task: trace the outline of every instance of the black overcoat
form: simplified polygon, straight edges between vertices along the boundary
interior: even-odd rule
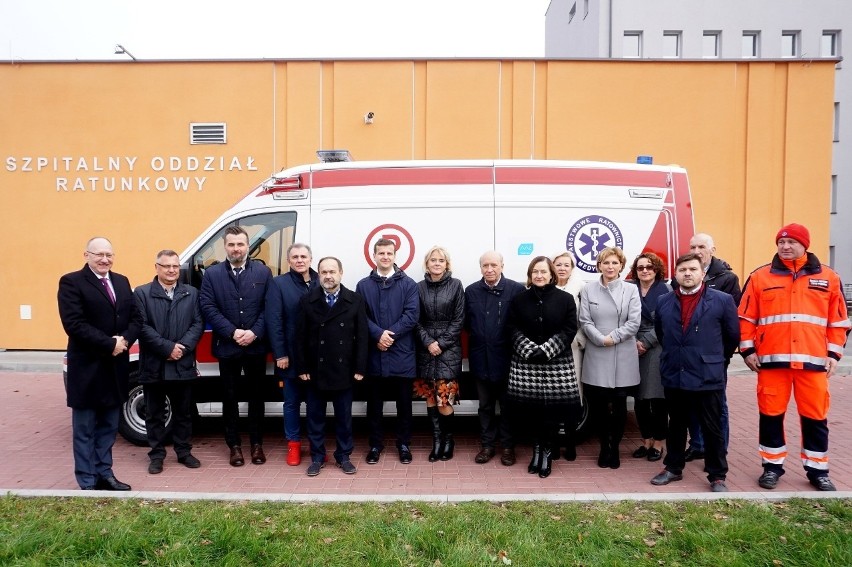
[[[58,305],[61,322],[68,337],[67,354],[67,406],[78,409],[100,409],[117,407],[128,398],[129,351],[116,356],[112,355],[115,345],[114,336],[123,336],[130,346],[136,341],[140,332],[141,322],[134,306],[134,300],[128,279],[123,275],[110,271],[109,276],[115,292],[114,306],[96,274],[85,264],[82,270],[66,274],[59,279]]]
[[[296,375],[309,374],[311,386],[323,391],[338,391],[351,387],[355,374],[366,375],[369,338],[365,303],[360,295],[342,286],[334,306],[329,309],[323,287],[316,286],[300,300],[300,308],[297,324],[297,354],[295,362]]]
[[[176,285],[171,300],[155,276],[153,282],[136,288],[134,294],[142,325],[139,338],[140,354],[140,383],[151,383],[167,380],[187,380],[196,378],[198,374],[196,364],[196,347],[204,331],[204,325],[199,306],[198,291],[192,286],[180,283]],[[183,356],[177,360],[168,360],[177,342],[186,347]]]

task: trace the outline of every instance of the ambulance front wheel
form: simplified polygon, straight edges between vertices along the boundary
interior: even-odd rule
[[[146,408],[143,387],[138,381],[138,369],[134,369],[131,373],[129,379],[129,398],[121,407],[118,431],[129,442],[138,446],[148,446],[145,420],[146,414]],[[167,396],[166,403],[166,426],[167,436],[170,436],[172,421],[172,410],[170,402]]]

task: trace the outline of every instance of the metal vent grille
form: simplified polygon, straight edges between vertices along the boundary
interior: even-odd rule
[[[190,123],[190,143],[194,145],[199,144],[227,144],[226,123]]]

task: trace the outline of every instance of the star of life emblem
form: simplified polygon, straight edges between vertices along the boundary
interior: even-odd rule
[[[590,273],[597,273],[597,259],[600,252],[606,247],[617,247],[623,249],[623,238],[622,231],[611,219],[598,215],[588,215],[576,221],[569,231],[566,241],[567,250],[573,253],[576,261],[577,267],[583,271]]]

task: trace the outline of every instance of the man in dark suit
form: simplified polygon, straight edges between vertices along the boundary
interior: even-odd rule
[[[343,273],[341,261],[333,256],[321,259],[318,268],[321,287],[315,287],[301,299],[296,332],[297,342],[296,373],[307,385],[307,429],[312,461],[306,472],[308,476],[317,476],[324,464],[326,454],[324,442],[327,400],[333,403],[336,428],[336,449],[334,454],[337,465],[346,474],[353,474],[357,471],[350,458],[353,448],[352,420],[353,380],[362,381],[367,368],[368,331],[365,305],[362,297],[340,285]]]
[[[128,349],[138,337],[141,323],[135,310],[131,287],[126,277],[111,271],[115,255],[110,241],[100,236],[88,240],[84,254],[86,264],[81,270],[63,275],[59,281],[58,304],[61,321],[68,338],[67,355],[67,404],[72,410],[73,449],[76,480],[82,490],[131,490],[130,486],[117,480],[113,472],[112,448],[116,439],[121,404],[128,398],[129,355]]]
[[[400,463],[411,464],[412,456],[410,449],[411,438],[413,381],[416,376],[416,358],[414,332],[420,316],[420,302],[417,284],[395,264],[396,244],[389,239],[381,238],[373,246],[374,271],[357,283],[356,292],[364,298],[367,312],[370,341],[368,352],[368,390],[367,411],[369,426],[369,450],[366,457],[367,464],[377,464],[384,448],[383,417],[384,399],[390,395],[396,400],[397,426],[397,446]]]
[[[260,465],[267,461],[262,445],[262,423],[264,416],[263,382],[266,377],[266,352],[264,312],[265,296],[272,279],[271,270],[261,262],[249,260],[249,241],[247,232],[241,226],[229,226],[224,233],[223,238],[227,261],[212,266],[204,273],[200,293],[200,304],[202,315],[213,331],[213,353],[219,360],[219,368],[223,386],[223,415],[225,426],[225,440],[230,449],[229,463],[236,467],[244,464],[238,425],[239,416],[238,401],[239,386],[244,384],[248,403],[248,414],[252,464]]]

